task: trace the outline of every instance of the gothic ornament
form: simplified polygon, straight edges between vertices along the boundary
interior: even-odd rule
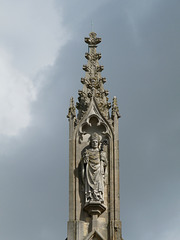
[[[78,100],[75,107],[73,98],[71,98],[69,110],[67,116],[69,120],[69,211],[68,234],[68,240],[88,240],[92,239],[105,240],[122,240],[121,229],[119,201],[119,169],[118,126],[118,119],[120,116],[116,97],[114,97],[112,107],[108,97],[109,92],[103,88],[107,78],[100,76],[104,68],[98,63],[101,58],[101,54],[96,52],[97,45],[101,42],[101,38],[97,38],[96,33],[91,32],[85,41],[88,45],[88,51],[85,55],[88,64],[82,66],[85,73],[85,77],[80,79],[83,86],[82,90],[78,90]],[[111,116],[109,111],[111,108]],[[76,108],[77,110],[77,118],[76,115]]]

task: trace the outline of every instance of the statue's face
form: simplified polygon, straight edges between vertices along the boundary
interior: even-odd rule
[[[98,148],[98,140],[97,139],[93,139],[91,142],[92,149],[93,148]]]

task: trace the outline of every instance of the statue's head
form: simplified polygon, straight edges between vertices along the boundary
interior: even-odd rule
[[[98,148],[100,141],[100,137],[95,131],[92,135],[91,133],[90,139],[90,143],[92,148]]]

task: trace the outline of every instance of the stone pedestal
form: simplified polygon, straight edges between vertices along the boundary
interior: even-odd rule
[[[103,203],[97,202],[92,202],[85,204],[84,209],[92,218],[92,224],[91,222],[92,226],[92,231],[97,229],[98,225],[98,220],[97,220],[98,218],[106,209],[105,205],[101,204]]]
[[[95,202],[86,203],[83,209],[91,216],[95,215],[100,216],[106,209],[105,205],[101,204],[103,203],[97,202],[93,201]]]

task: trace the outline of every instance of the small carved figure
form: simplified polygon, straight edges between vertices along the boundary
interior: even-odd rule
[[[93,201],[97,201],[103,203],[104,201],[104,185],[105,171],[107,164],[107,160],[106,153],[103,149],[102,144],[100,147],[100,137],[95,131],[90,137],[90,145],[83,151],[82,156],[83,172],[83,176],[82,176],[85,188],[85,203],[88,203]]]

